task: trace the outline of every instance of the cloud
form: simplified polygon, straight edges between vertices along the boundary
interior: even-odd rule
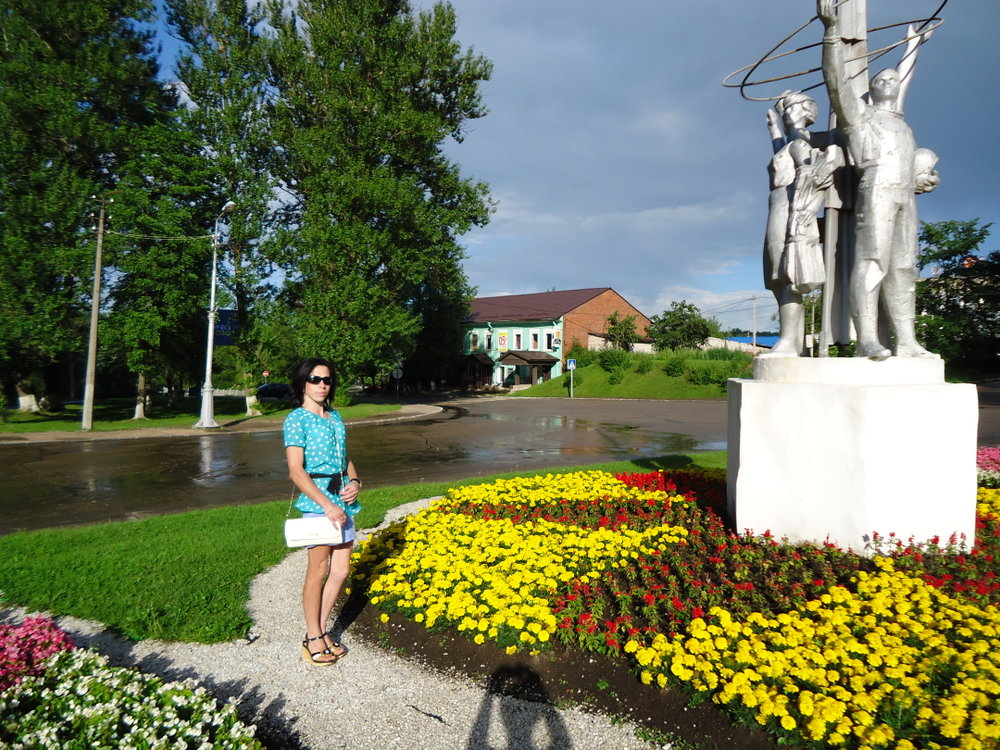
[[[797,0],[739,3],[725,0],[673,3],[627,0],[617,3],[452,0],[459,18],[458,39],[494,61],[494,78],[483,87],[490,115],[470,124],[467,141],[448,150],[466,174],[489,184],[500,206],[491,224],[465,236],[467,274],[484,295],[611,285],[649,315],[661,311],[682,294],[708,310],[755,297],[759,311],[774,298],[763,288],[761,250],[767,206],[767,164],[772,151],[764,119],[768,104],[741,100],[738,91],[720,86],[726,74],[753,62],[814,15],[814,5]],[[1000,60],[990,34],[1000,25],[1000,3],[948,4],[945,23],[923,50],[905,113],[918,141],[939,153],[943,184],[918,200],[923,220],[979,217],[1000,223],[1000,184],[993,173],[1000,160],[1000,140],[992,133],[1000,98],[989,72]],[[935,10],[938,1],[916,3],[868,3],[871,26],[887,25]],[[759,79],[818,65],[816,47],[764,65],[753,76]],[[805,79],[780,81],[751,89],[753,95],[770,95],[820,78],[816,73]],[[814,20],[783,48],[790,49],[820,41],[821,28]],[[899,27],[877,33],[875,44],[899,37]],[[825,93],[813,91],[825,112]],[[877,65],[895,63],[895,51]],[[749,311],[725,312],[735,318]]]

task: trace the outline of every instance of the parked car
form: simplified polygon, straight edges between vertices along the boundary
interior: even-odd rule
[[[260,399],[290,400],[292,396],[292,390],[290,385],[284,383],[270,382],[258,386],[256,395]]]

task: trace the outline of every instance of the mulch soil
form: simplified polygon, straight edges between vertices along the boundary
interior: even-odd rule
[[[384,623],[380,621],[381,612],[362,597],[353,594],[346,602],[336,627],[369,644],[375,645],[449,675],[467,678],[490,692],[563,707],[575,705],[614,717],[621,717],[649,730],[662,741],[682,741],[699,750],[778,750],[778,743],[758,728],[736,725],[711,701],[689,706],[690,696],[675,687],[664,689],[643,685],[625,661],[557,645],[551,650],[534,656],[520,653],[509,655],[502,649],[488,642],[480,645],[452,630],[432,631],[397,614]]]

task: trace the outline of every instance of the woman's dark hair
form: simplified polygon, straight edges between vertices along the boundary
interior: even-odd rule
[[[333,380],[329,391],[327,400],[323,405],[329,407],[329,399],[334,393],[336,389],[336,378],[333,367],[329,361],[321,358],[308,358],[301,361],[294,369],[291,376],[292,404],[296,408],[302,405],[304,400],[304,388],[307,376],[318,366],[324,366],[328,369]]]

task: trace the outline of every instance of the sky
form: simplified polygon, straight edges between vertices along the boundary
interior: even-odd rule
[[[589,0],[451,0],[458,16],[457,40],[493,61],[493,77],[482,88],[489,115],[467,123],[465,141],[446,148],[466,176],[488,183],[498,207],[490,223],[463,236],[466,273],[480,296],[611,286],[648,316],[663,312],[683,298],[729,327],[751,328],[756,310],[757,330],[774,329],[775,298],[763,287],[761,258],[768,189],[766,168],[772,152],[766,125],[767,103],[743,100],[738,89],[721,85],[727,74],[755,62],[816,14],[813,0]],[[935,192],[917,197],[922,221],[981,218],[998,224],[984,251],[1000,249],[1000,139],[997,135],[1000,3],[995,0],[951,0],[940,14],[945,20],[923,48],[906,104],[906,117],[919,144],[937,151],[942,182]],[[933,14],[942,0],[868,0],[869,27],[904,24],[869,36],[872,49],[902,39],[906,22]],[[761,67],[754,78],[766,78],[819,66],[819,49],[812,47]],[[817,74],[751,88],[748,94],[766,97],[821,82]],[[822,25],[815,20],[779,50],[789,50],[821,41]],[[827,98],[823,87],[812,91],[823,113],[814,131],[826,127]],[[872,64],[872,72],[898,63],[899,48]],[[432,0],[414,0],[414,8],[429,8]]]
[[[463,143],[448,141],[444,149],[467,177],[487,183],[497,206],[489,224],[463,235],[466,274],[480,297],[610,286],[648,316],[661,313],[677,300],[690,301],[727,328],[776,330],[774,297],[762,284],[762,249],[768,196],[767,166],[772,154],[766,123],[767,102],[749,101],[721,82],[731,73],[758,61],[803,25],[778,53],[820,42],[823,30],[810,0],[450,0],[458,16],[457,42],[493,61],[493,76],[481,86],[488,116],[467,122]],[[948,0],[941,14],[944,21],[921,51],[905,114],[919,145],[935,150],[942,181],[936,191],[916,198],[922,221],[979,219],[997,224],[983,251],[1000,249],[1000,117],[1000,2],[996,0]],[[931,16],[946,0],[867,0],[870,28],[897,25],[869,35],[869,48],[876,49],[903,39],[906,23]],[[753,81],[819,67],[820,50],[814,46],[764,64],[753,75]],[[767,98],[822,82],[820,73],[748,88],[748,95]],[[813,131],[826,128],[828,105],[823,86],[812,91],[822,114]],[[899,47],[872,63],[872,72],[899,62]],[[410,0],[415,10],[430,8],[434,0]],[[161,35],[169,59],[177,45]]]

